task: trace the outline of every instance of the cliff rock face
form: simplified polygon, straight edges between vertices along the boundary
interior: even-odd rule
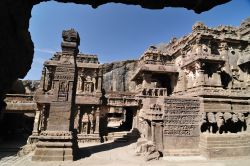
[[[39,88],[40,82],[39,80],[17,80],[12,86],[10,90],[7,92],[10,94],[34,94],[37,89]]]
[[[5,105],[3,101],[4,95],[11,87],[14,82],[19,78],[23,78],[27,73],[31,67],[33,57],[34,49],[33,43],[31,39],[31,36],[28,30],[29,28],[29,20],[31,16],[31,11],[33,6],[41,2],[45,2],[50,0],[0,0],[0,20],[1,18],[0,35],[1,38],[0,43],[0,53],[1,57],[0,64],[0,111],[4,105]],[[198,13],[208,10],[217,5],[218,5],[231,1],[229,0],[216,0],[212,1],[208,0],[174,0],[170,1],[162,0],[133,0],[135,1],[127,0],[100,0],[96,1],[90,0],[56,0],[59,2],[72,2],[80,4],[88,4],[95,8],[103,4],[112,2],[117,3],[130,4],[135,5],[139,5],[145,8],[160,9],[166,7],[184,7],[188,9],[191,9]]]
[[[115,62],[108,64],[104,64],[102,65],[103,71],[103,89],[105,89],[107,91],[115,91],[119,92],[130,91],[134,91],[135,87],[135,83],[131,81],[131,78],[138,64],[138,61],[134,60],[129,60],[127,61]]]

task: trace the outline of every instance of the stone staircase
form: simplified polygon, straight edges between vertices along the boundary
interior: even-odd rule
[[[115,142],[124,143],[122,142],[127,142],[133,140],[135,140],[139,138],[139,132],[134,129],[130,131],[129,131],[113,132],[108,134],[108,138],[109,140],[113,140]]]

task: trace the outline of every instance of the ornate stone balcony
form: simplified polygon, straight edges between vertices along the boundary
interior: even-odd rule
[[[141,95],[146,96],[154,96],[156,97],[161,96],[167,96],[167,88],[145,88],[141,91]]]
[[[183,63],[181,67],[184,67],[196,61],[212,62],[217,63],[222,63],[226,62],[218,55],[208,54],[203,53],[201,54],[195,54],[187,55],[187,56],[183,58]]]

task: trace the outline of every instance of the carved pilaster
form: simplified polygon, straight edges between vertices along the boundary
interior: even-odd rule
[[[40,122],[39,124],[40,120],[40,110],[37,109],[35,113],[35,117],[33,127],[32,135],[37,136],[39,132],[39,126]]]
[[[146,73],[142,74],[143,81],[142,82],[142,88],[150,88],[151,84],[151,78],[152,74],[144,74]]]
[[[151,136],[153,144],[157,143],[156,142],[156,135],[155,131],[156,123],[155,122],[151,122],[151,133],[152,135]]]
[[[95,123],[95,132],[93,133],[98,134],[99,134],[99,130],[100,118],[100,110],[98,106],[97,109],[95,113],[96,120]]]
[[[100,68],[98,73],[97,80],[97,88],[96,92],[101,93],[102,85],[102,71]]]

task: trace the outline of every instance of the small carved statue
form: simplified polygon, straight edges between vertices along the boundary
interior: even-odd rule
[[[148,146],[148,150],[146,154],[145,155],[145,159],[146,161],[155,160],[159,160],[160,156],[160,154],[155,145],[153,144],[149,144]]]
[[[93,134],[94,132],[94,111],[92,110],[90,114],[89,115],[90,129],[90,133]],[[93,109],[93,107],[91,108]]]
[[[88,113],[84,113],[83,117],[82,118],[82,129],[81,133],[83,133],[87,134],[88,132],[88,128],[89,118],[87,114]]]
[[[209,132],[208,123],[206,113],[202,113],[201,118],[202,116],[200,127],[201,132]]]

